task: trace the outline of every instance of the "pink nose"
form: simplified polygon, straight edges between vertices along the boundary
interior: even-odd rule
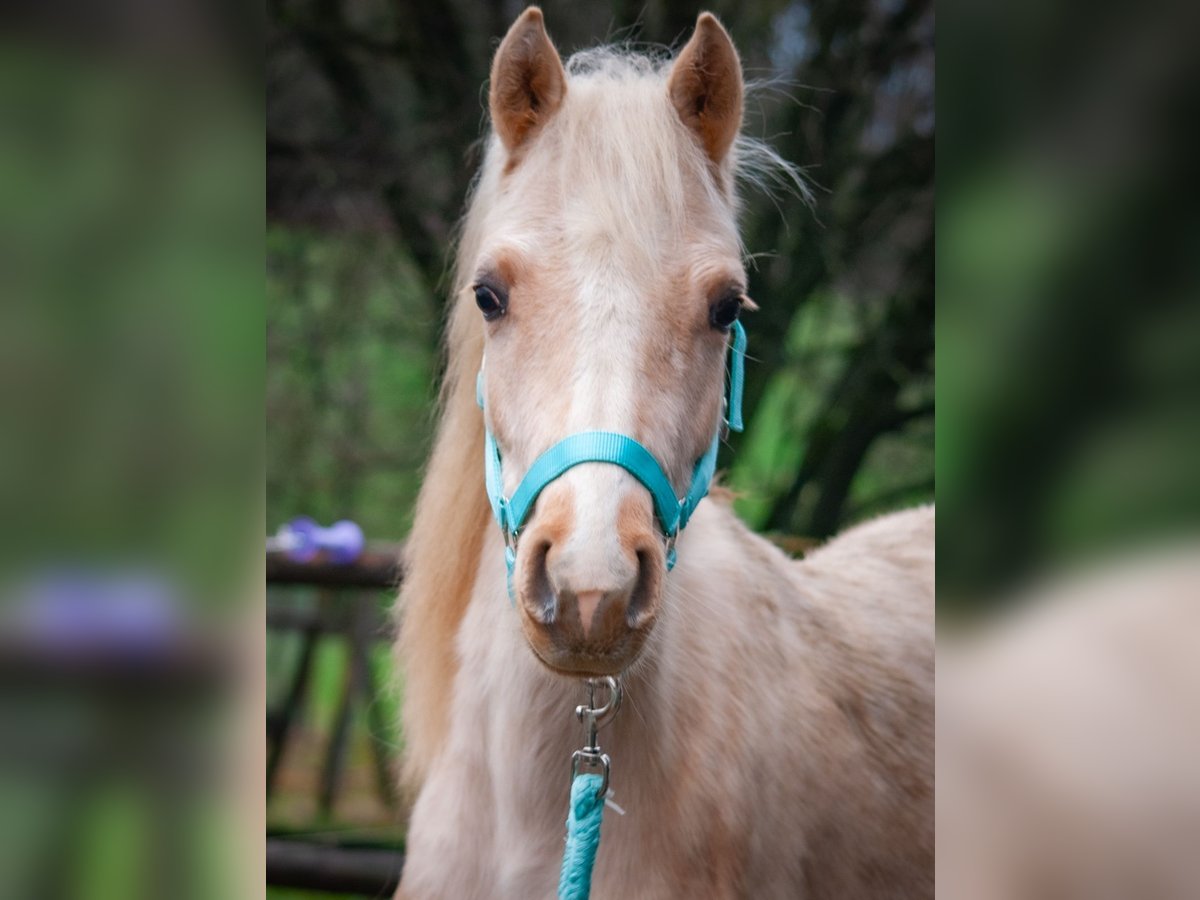
[[[596,611],[604,597],[604,591],[586,591],[578,594],[576,602],[583,636],[586,640],[592,627]]]

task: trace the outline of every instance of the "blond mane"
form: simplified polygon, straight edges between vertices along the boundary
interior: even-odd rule
[[[401,625],[399,660],[403,672],[406,778],[419,783],[445,737],[457,664],[455,638],[473,591],[484,536],[491,523],[482,470],[484,432],[482,416],[475,402],[475,381],[483,351],[483,329],[469,289],[473,265],[487,229],[487,215],[501,197],[504,166],[493,135],[471,193],[458,242],[445,347],[447,366],[440,397],[441,415],[405,552],[405,579],[398,606]],[[569,100],[546,134],[555,151],[579,159],[571,187],[596,198],[589,211],[607,228],[629,240],[670,238],[647,229],[656,216],[652,204],[678,211],[695,204],[686,194],[698,184],[683,173],[705,169],[703,153],[665,102],[667,77],[672,58],[667,52],[637,52],[614,45],[577,52],[566,62]],[[761,141],[740,135],[724,166],[725,185],[715,178],[702,178],[710,208],[723,209],[731,231],[736,235],[737,181],[772,191],[781,187],[808,199],[810,194],[799,170]],[[615,176],[634,182],[621,191],[605,190]]]

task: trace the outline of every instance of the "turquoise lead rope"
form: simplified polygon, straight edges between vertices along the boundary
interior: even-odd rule
[[[572,778],[565,844],[558,891],[559,900],[588,900],[592,875],[599,843],[603,813],[609,791],[610,759],[601,749],[598,738],[599,730],[614,719],[621,706],[623,692],[619,678],[608,676],[602,679],[586,679],[585,684],[588,694],[587,704],[576,707],[575,715],[585,726],[585,745],[572,756]],[[596,688],[607,685],[607,700],[596,706]],[[599,770],[600,774],[582,771],[585,769]]]
[[[567,833],[558,889],[558,900],[588,900],[592,875],[600,838],[600,831],[605,801],[601,791],[603,776],[592,773],[579,773],[572,780],[570,803],[566,826]]]

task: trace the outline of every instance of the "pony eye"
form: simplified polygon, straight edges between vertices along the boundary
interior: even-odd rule
[[[739,316],[743,303],[741,293],[727,295],[710,308],[709,320],[712,327],[722,331],[728,330]]]
[[[476,284],[474,290],[476,303],[486,320],[490,321],[503,315],[507,307],[507,301],[502,292],[486,284]]]

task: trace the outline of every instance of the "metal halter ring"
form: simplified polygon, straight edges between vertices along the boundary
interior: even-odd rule
[[[510,600],[515,602],[513,594],[512,579],[516,561],[517,549],[517,544],[519,535],[519,531],[510,531],[507,529],[503,529],[503,536],[505,548],[504,554],[506,566],[508,573],[508,589]]]
[[[669,572],[674,567],[676,552],[676,544],[678,536],[678,528],[676,530],[667,535],[665,541],[665,555],[666,567]]]

